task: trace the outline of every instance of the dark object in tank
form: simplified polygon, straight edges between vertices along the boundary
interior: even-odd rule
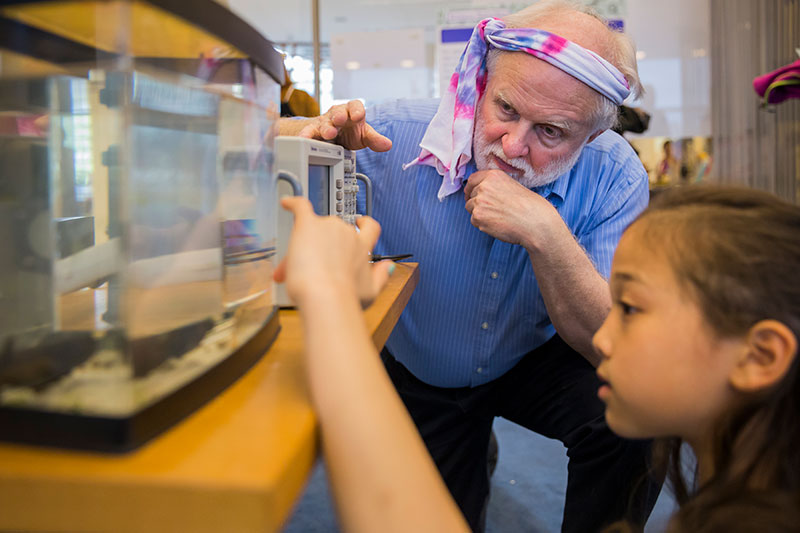
[[[0,440],[32,444],[111,452],[125,452],[138,447],[185,417],[216,396],[253,366],[264,354],[276,338],[280,329],[277,309],[273,309],[260,331],[237,349],[187,383],[177,383],[174,390],[153,403],[139,408],[124,416],[107,416],[71,411],[57,411],[0,404]],[[110,344],[124,340],[118,331],[106,336]]]
[[[69,373],[72,369],[86,361],[95,350],[96,342],[91,332],[83,331],[60,331],[47,333],[37,340],[19,336],[8,338],[0,351],[0,386],[7,385],[26,386],[36,388],[41,388],[50,382]]]
[[[127,348],[132,361],[134,376],[140,377],[146,374],[170,358],[180,356],[197,346],[209,330],[214,327],[214,320],[207,318],[160,334],[129,340]]]

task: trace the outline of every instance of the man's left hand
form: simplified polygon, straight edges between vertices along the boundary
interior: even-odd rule
[[[533,245],[536,237],[546,233],[547,228],[553,216],[560,218],[557,212],[548,201],[538,194],[526,188],[504,172],[493,169],[475,172],[471,175],[464,189],[466,208],[471,215],[471,223],[481,231],[503,241],[524,246],[529,249]]]

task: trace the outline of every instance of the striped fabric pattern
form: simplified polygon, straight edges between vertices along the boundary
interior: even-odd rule
[[[394,141],[392,150],[384,154],[363,150],[357,154],[357,168],[373,180],[373,215],[384,227],[375,252],[381,254],[414,253],[412,260],[420,264],[420,282],[386,345],[393,355],[423,382],[440,387],[476,386],[495,379],[510,369],[528,352],[542,344],[555,333],[539,291],[526,249],[500,241],[472,227],[462,194],[450,195],[440,202],[436,195],[442,180],[433,166],[415,166],[403,171],[401,165],[417,152],[419,143],[439,104],[436,100],[392,102],[368,108],[367,122]],[[630,146],[616,134],[608,131],[586,146],[574,168],[551,184],[533,190],[552,202],[604,277],[609,275],[612,255],[623,230],[648,203],[648,185],[646,172]],[[473,162],[469,164],[467,176],[476,170]]]

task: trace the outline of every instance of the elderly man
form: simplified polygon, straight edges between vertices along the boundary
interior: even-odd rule
[[[474,530],[483,530],[489,486],[486,457],[493,419],[498,415],[565,444],[570,459],[563,531],[594,531],[626,515],[642,525],[654,504],[661,484],[645,479],[649,443],[625,441],[612,434],[605,424],[590,340],[611,307],[607,282],[612,256],[622,231],[648,203],[648,177],[634,152],[622,138],[607,130],[615,122],[618,105],[631,93],[640,92],[632,44],[583,7],[562,0],[540,2],[501,21],[490,18],[478,25],[441,102],[398,102],[371,108],[367,114],[357,102],[335,107],[317,119],[281,123],[281,132],[333,140],[354,148],[371,147],[358,155],[358,167],[374,181],[373,216],[384,226],[377,253],[413,253],[420,266],[420,282],[382,355],[385,366],[456,501]]]

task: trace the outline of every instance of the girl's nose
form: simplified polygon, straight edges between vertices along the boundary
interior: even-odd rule
[[[606,359],[610,357],[611,350],[610,349],[610,337],[608,333],[607,320],[606,320],[594,335],[592,341],[593,347],[595,351],[601,358]]]

